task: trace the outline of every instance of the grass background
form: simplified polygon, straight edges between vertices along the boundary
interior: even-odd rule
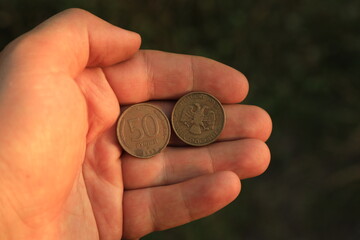
[[[258,0],[154,0],[150,1],[122,0],[60,0],[56,1],[36,0],[0,0],[0,50],[13,39],[59,11],[72,7],[83,8],[114,24],[141,33],[143,41],[142,48],[206,56],[225,63],[241,71],[248,77],[250,84],[250,93],[245,103],[258,105],[266,109],[273,118],[274,128],[272,136],[268,143],[272,152],[272,162],[267,172],[259,177],[243,181],[242,193],[234,202],[221,211],[207,218],[170,230],[149,235],[142,239],[202,239],[206,240],[235,239],[360,239],[360,55],[360,0],[318,0]]]

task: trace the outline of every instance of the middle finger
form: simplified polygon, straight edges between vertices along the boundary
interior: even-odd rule
[[[252,138],[261,140],[266,141],[269,137],[271,133],[272,129],[272,122],[270,117],[266,111],[256,106],[251,105],[235,104],[226,104],[228,105],[223,105],[226,118],[224,129],[216,141],[225,141],[242,139],[247,138]],[[172,111],[175,104],[175,102],[167,101],[151,101],[147,103],[149,103],[156,106],[160,108],[170,120]],[[171,137],[169,144],[171,146],[185,146],[186,144],[179,139],[173,131]],[[122,112],[124,109],[122,107]]]

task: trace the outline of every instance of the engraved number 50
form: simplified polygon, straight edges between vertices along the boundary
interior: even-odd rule
[[[132,141],[137,141],[142,140],[145,136],[149,137],[153,137],[159,134],[159,124],[157,120],[151,115],[147,114],[141,119],[139,118],[129,119],[128,122],[129,127],[132,134],[132,138],[131,136]],[[154,127],[152,130],[151,126],[151,122]]]

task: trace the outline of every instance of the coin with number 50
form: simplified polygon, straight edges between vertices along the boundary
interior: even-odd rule
[[[169,121],[165,114],[158,108],[153,105],[144,103],[133,105],[124,111],[119,118],[117,126],[117,136],[120,144],[125,151],[131,155],[140,158],[150,158],[158,153],[168,145],[171,131]]]

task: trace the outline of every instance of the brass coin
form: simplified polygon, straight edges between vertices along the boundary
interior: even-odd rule
[[[168,145],[171,131],[169,121],[165,114],[158,108],[150,104],[140,103],[130,107],[123,112],[120,117],[117,124],[117,135],[119,143],[125,151],[133,156],[140,158],[150,158],[158,153]]]
[[[173,110],[171,120],[174,131],[179,138],[186,143],[193,146],[203,146],[214,142],[223,130],[225,123],[225,112],[220,102],[213,96],[204,92],[191,92],[180,98],[175,105]]]

